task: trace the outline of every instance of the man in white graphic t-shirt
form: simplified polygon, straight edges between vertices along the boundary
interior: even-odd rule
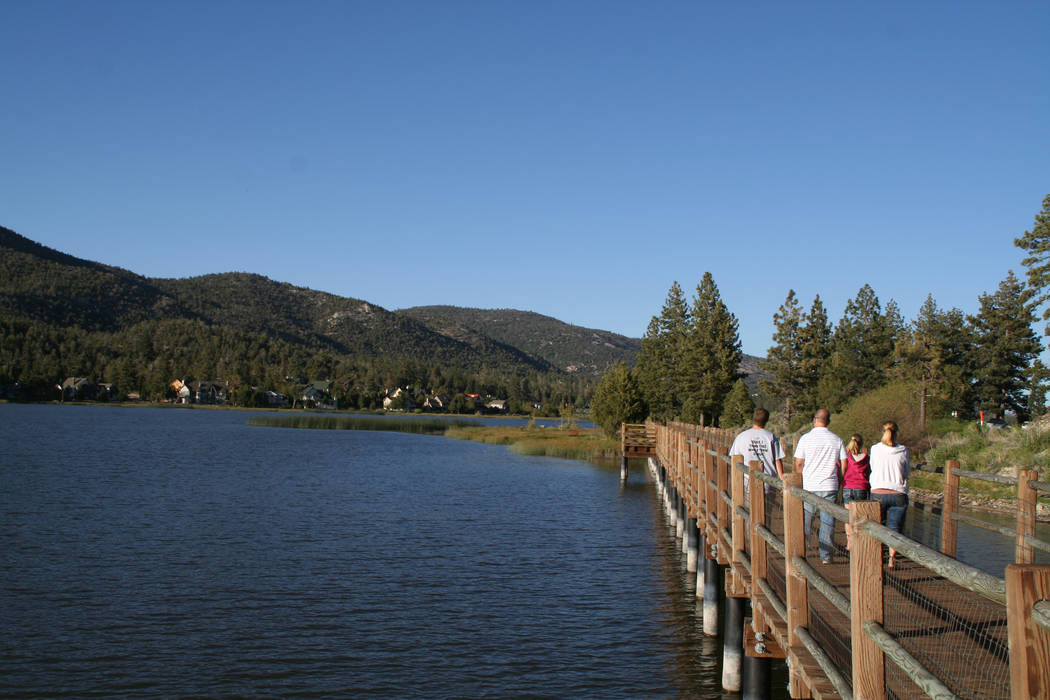
[[[764,472],[773,476],[783,477],[783,461],[785,454],[779,439],[774,436],[772,432],[764,429],[769,417],[769,412],[763,408],[759,408],[754,411],[752,428],[746,430],[737,435],[729,451],[730,456],[741,455],[746,463],[753,461],[758,461],[762,463]],[[745,475],[745,485],[748,479]]]

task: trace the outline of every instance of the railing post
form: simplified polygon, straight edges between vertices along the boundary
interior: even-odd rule
[[[802,488],[802,473],[784,474],[783,508],[785,556],[785,577],[789,656],[790,650],[804,646],[796,633],[798,627],[809,629],[808,593],[806,580],[792,562],[795,557],[805,558],[805,542],[803,502],[790,493],[790,487]],[[792,698],[810,698],[811,693],[803,680],[800,671],[792,665],[790,671],[790,693]]]
[[[686,467],[686,476],[683,483],[683,487],[689,494],[686,528],[686,552],[687,560],[686,571],[695,574],[698,568],[699,546],[698,520],[700,511],[698,495],[695,488],[696,480],[695,475],[697,468],[694,458],[693,441],[687,435],[683,441],[684,458]]]
[[[729,478],[731,485],[731,505],[729,517],[731,523],[730,560],[726,582],[726,609],[723,641],[723,663],[722,686],[725,691],[739,692],[741,688],[744,653],[743,645],[745,612],[748,593],[740,576],[744,551],[745,525],[744,518],[738,512],[744,505],[744,474],[740,468],[743,463],[743,456],[735,455],[729,465]]]
[[[1037,494],[1031,487],[1029,482],[1038,479],[1038,472],[1033,470],[1018,470],[1017,477],[1017,496],[1018,500],[1017,521],[1017,532],[1015,554],[1015,562],[1019,564],[1034,564],[1034,548],[1025,540],[1029,535],[1034,537],[1035,533]]]
[[[752,593],[753,597],[758,589],[758,582],[767,578],[767,555],[766,542],[757,532],[757,525],[766,525],[765,499],[765,489],[764,484],[755,478],[754,474],[763,469],[761,462],[753,460],[750,464],[751,473],[749,501],[750,511],[750,528]],[[765,632],[765,621],[760,611],[753,606],[752,615],[753,626],[756,632]]]
[[[676,456],[678,464],[679,478],[678,483],[681,497],[680,504],[680,513],[679,530],[682,541],[681,546],[681,550],[682,554],[686,554],[687,543],[686,528],[686,522],[688,515],[689,494],[688,489],[687,469],[684,451],[684,435],[680,429],[676,437]]]
[[[730,516],[732,524],[731,528],[732,542],[731,563],[735,569],[740,566],[746,551],[746,543],[747,533],[745,520],[739,511],[746,505],[743,466],[743,457],[739,455],[734,455],[730,467],[731,496],[732,503]],[[734,573],[734,589],[741,595],[745,593],[742,585],[736,585],[736,577]],[[756,482],[760,489],[762,482]]]
[[[699,438],[694,434],[691,444],[691,451],[693,462],[696,466],[693,476],[697,502],[698,559],[696,573],[696,597],[702,600],[705,595],[705,564],[707,556],[706,551],[706,508],[704,484],[703,478],[704,472],[704,455]]]
[[[884,700],[886,696],[885,683],[885,653],[864,630],[864,624],[870,620],[882,624],[884,620],[883,587],[882,543],[859,530],[858,525],[865,520],[880,522],[880,507],[878,501],[853,501],[850,510],[850,522],[853,534],[849,559],[850,573],[850,601],[852,649],[852,681],[854,697],[858,700]]]
[[[704,572],[703,632],[706,636],[718,636],[719,620],[719,604],[723,595],[721,571],[718,565],[718,559],[721,555],[717,526],[712,524],[710,518],[711,512],[717,512],[717,489],[712,489],[710,485],[717,472],[717,459],[708,452],[710,446],[706,439],[702,444],[704,469],[704,487],[706,495],[707,508],[704,518],[705,539]]]
[[[1050,599],[1050,566],[1043,566],[1011,564],[1006,567],[1006,579],[1011,699],[1016,700],[1050,697],[1050,633],[1033,620],[1032,609],[1035,603]]]
[[[716,514],[717,520],[719,548],[718,553],[718,563],[723,566],[730,565],[731,550],[732,543],[725,538],[722,531],[730,528],[729,506],[721,494],[729,492],[729,475],[730,468],[727,449],[720,447],[717,452],[716,463],[718,492],[716,503],[717,509]]]
[[[959,508],[959,477],[955,471],[961,465],[955,460],[947,460],[944,472],[944,496],[942,505],[941,528],[941,553],[951,557],[957,557],[957,544],[958,524],[953,516]]]

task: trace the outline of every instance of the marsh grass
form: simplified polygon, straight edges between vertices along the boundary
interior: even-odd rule
[[[466,420],[447,420],[420,418],[366,418],[362,417],[302,414],[291,416],[253,416],[248,421],[249,425],[263,427],[341,430],[362,430],[389,431],[422,434],[441,435],[451,428],[463,428],[480,426],[479,422]]]
[[[507,445],[515,454],[596,461],[605,461],[619,456],[620,445],[617,440],[604,437],[600,429],[587,429],[570,426],[555,428],[544,428],[532,426],[510,427],[486,427],[452,428],[446,432],[446,436],[457,439],[492,444]]]
[[[253,426],[285,428],[394,431],[420,434],[443,435],[451,438],[488,444],[505,445],[515,453],[528,456],[542,456],[603,462],[619,457],[620,444],[618,440],[604,437],[600,429],[587,429],[568,424],[555,428],[545,428],[534,425],[524,426],[487,426],[475,421],[402,417],[394,418],[367,418],[351,416],[302,414],[291,416],[252,416],[247,423]]]

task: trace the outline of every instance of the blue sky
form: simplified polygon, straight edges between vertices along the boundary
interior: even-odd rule
[[[864,282],[911,319],[929,292],[943,306],[976,312],[978,294],[994,291],[1009,269],[1024,275],[1013,239],[1030,228],[1050,185],[1050,2],[815,3],[458,1],[308,2],[100,2],[0,0],[0,224],[64,252],[162,278],[241,270],[394,308],[431,304],[532,310],[579,325],[640,337],[676,279],[690,295],[709,270],[738,320],[744,352],[763,356],[771,342],[773,314],[793,287],[806,307],[819,292],[834,322]]]

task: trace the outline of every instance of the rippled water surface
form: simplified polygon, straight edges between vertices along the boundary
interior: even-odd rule
[[[720,641],[703,637],[695,597],[643,470],[636,468],[624,487],[616,469],[563,460],[518,456],[506,449],[427,436],[371,432],[291,430],[248,427],[246,412],[94,407],[0,405],[0,514],[0,621],[0,695],[7,697],[93,696],[596,697],[720,697]]]

